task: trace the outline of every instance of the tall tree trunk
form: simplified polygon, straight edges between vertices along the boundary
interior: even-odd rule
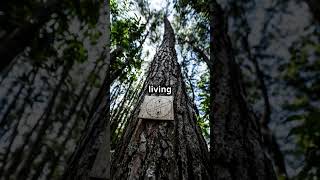
[[[224,13],[219,4],[214,0],[209,4],[210,22],[210,59],[213,60],[213,64],[210,68],[210,90],[211,94],[210,129],[210,149],[211,161],[213,169],[213,179],[236,180],[269,180],[276,179],[272,164],[264,152],[263,147],[262,138],[257,120],[246,102],[245,95],[245,91],[242,85],[240,69],[234,59],[231,43],[227,33],[227,24],[225,20]]]
[[[136,106],[130,118],[129,123],[112,157],[111,178],[115,180],[120,179],[178,179],[182,180],[187,179],[210,179],[209,170],[208,151],[204,139],[196,122],[195,114],[192,107],[192,103],[188,98],[184,81],[183,81],[180,67],[177,61],[177,56],[174,47],[175,42],[174,33],[169,21],[165,18],[164,22],[165,26],[163,41],[155,56],[153,61],[150,66],[149,72]],[[139,119],[138,116],[143,99],[147,95],[161,95],[160,93],[152,94],[148,92],[148,85],[159,86],[168,86],[172,87],[174,121],[168,121]]]

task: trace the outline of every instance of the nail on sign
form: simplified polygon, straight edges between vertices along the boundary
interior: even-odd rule
[[[146,119],[163,120],[174,120],[173,107],[173,96],[145,96],[144,100],[141,106],[140,112],[138,118]]]

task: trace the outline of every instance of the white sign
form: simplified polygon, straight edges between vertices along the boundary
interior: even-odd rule
[[[165,120],[174,120],[173,103],[173,96],[145,96],[144,100],[141,106],[140,112],[138,118],[146,119]]]

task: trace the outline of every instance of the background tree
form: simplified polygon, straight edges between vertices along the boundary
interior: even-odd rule
[[[1,179],[60,179],[70,156],[89,116],[94,99],[103,83],[107,68],[105,55],[106,37],[104,17],[105,13],[102,1],[77,1],[73,2],[65,1],[52,1],[48,2],[38,1],[24,1],[24,3],[12,1],[1,2],[1,42],[1,53],[6,53],[2,62],[6,63],[10,61],[10,65],[1,63],[1,75],[0,132],[1,156],[0,173]]]
[[[290,53],[294,52],[289,50],[291,42],[296,41],[300,41],[306,37],[304,34],[309,34],[318,25],[308,21],[308,13],[305,2],[273,1],[273,3],[268,2],[246,1],[236,1],[230,0],[221,2],[222,6],[226,13],[224,17],[228,20],[229,35],[231,38],[235,59],[240,65],[242,78],[247,91],[247,98],[249,103],[253,105],[253,110],[260,121],[264,140],[264,147],[272,157],[279,178],[285,177],[288,170],[288,176],[292,177],[298,174],[304,163],[303,157],[301,153],[297,153],[295,146],[296,142],[294,135],[291,134],[288,139],[289,130],[294,127],[296,122],[291,122],[283,123],[292,113],[282,106],[286,100],[290,102],[298,95],[292,93],[297,90],[293,86],[289,87],[283,78],[283,70],[290,67],[286,64],[291,62]],[[178,1],[175,5],[178,15],[175,15],[177,20],[176,25],[183,55],[184,61],[209,61],[209,27],[208,18],[206,12],[208,8],[197,1],[192,2],[182,1]],[[205,124],[208,124],[208,101],[209,97],[208,84],[208,72],[202,74],[200,84],[202,86],[197,87],[197,78],[191,76],[196,94],[196,99],[200,98],[200,119],[204,119]],[[306,81],[299,79],[299,84],[305,84]],[[199,73],[204,72],[201,64]],[[304,71],[303,76],[312,71]],[[193,64],[187,68],[191,69]],[[309,36],[315,39],[315,36]],[[307,127],[305,132],[309,131]]]
[[[7,61],[2,61],[1,67],[0,92],[1,96],[0,111],[0,153],[0,178],[45,179],[60,179],[75,148],[82,141],[81,135],[88,129],[86,124],[90,124],[103,105],[109,86],[125,80],[127,76],[137,76],[131,71],[139,68],[141,61],[140,55],[141,48],[136,48],[143,44],[145,26],[140,18],[124,17],[128,11],[125,5],[110,1],[113,21],[111,29],[112,36],[111,54],[112,64],[109,70],[107,58],[110,54],[106,51],[108,39],[106,34],[105,7],[102,1],[54,1],[47,3],[40,1],[30,1],[19,2],[12,1],[8,2],[1,2],[1,38],[0,46],[5,54],[10,56]],[[113,76],[109,77],[108,69]]]
[[[271,179],[276,179],[271,162],[264,152],[262,139],[259,127],[253,113],[246,102],[245,90],[243,86],[241,77],[240,70],[234,59],[231,42],[227,34],[227,25],[224,18],[224,13],[220,6],[214,1],[209,5],[210,25],[210,57],[214,60],[212,66],[210,79],[211,103],[212,116],[210,129],[211,149],[211,162],[217,179]]]

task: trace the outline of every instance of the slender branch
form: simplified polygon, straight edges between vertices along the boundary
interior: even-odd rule
[[[180,38],[179,37],[179,41],[185,43],[186,43],[192,48],[194,52],[198,54],[199,57],[205,61],[209,68],[213,66],[212,60],[211,62],[210,59],[206,53],[201,49],[195,45],[195,42],[194,42]]]

